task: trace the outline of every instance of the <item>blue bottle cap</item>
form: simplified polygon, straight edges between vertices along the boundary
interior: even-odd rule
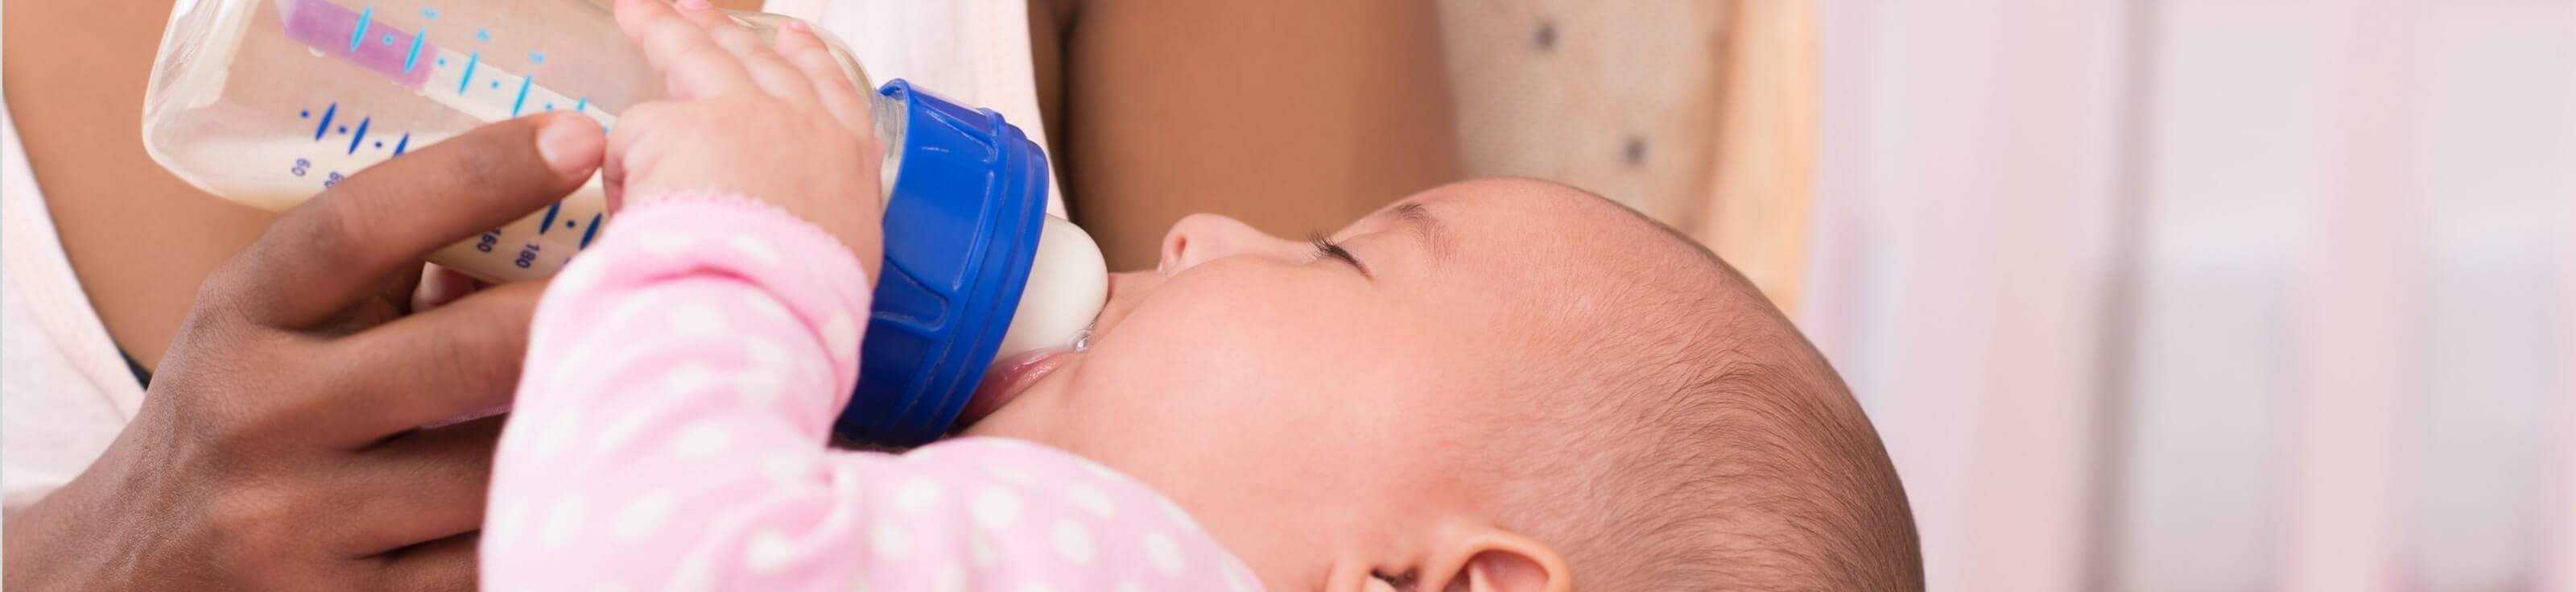
[[[852,398],[834,427],[844,437],[871,444],[906,446],[928,442],[944,434],[976,390],[1010,324],[1028,277],[1046,214],[1048,160],[1041,149],[994,111],[963,106],[897,79],[878,90],[885,100],[902,101],[906,117],[902,145],[887,148],[900,154],[900,168],[884,216],[883,264],[862,346],[859,378]]]

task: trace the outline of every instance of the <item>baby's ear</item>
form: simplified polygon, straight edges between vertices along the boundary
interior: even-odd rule
[[[1480,592],[1566,592],[1571,590],[1571,575],[1562,557],[1546,545],[1520,535],[1498,529],[1488,529],[1468,534],[1430,562],[1431,569],[1424,572],[1416,590]]]

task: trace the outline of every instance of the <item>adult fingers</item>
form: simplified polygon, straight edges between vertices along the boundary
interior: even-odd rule
[[[417,278],[414,289],[409,294],[409,310],[417,312],[431,310],[462,298],[481,288],[479,281],[460,272],[433,264],[426,264]]]
[[[365,452],[342,475],[348,485],[351,515],[367,517],[369,527],[348,533],[346,544],[353,554],[370,555],[477,530],[483,521],[495,447],[506,417],[491,417],[440,428],[423,430],[399,436]]]
[[[480,533],[462,534],[424,543],[383,556],[379,561],[375,582],[365,589],[408,592],[455,591],[471,591],[476,589],[479,571],[476,556]]]
[[[807,78],[822,106],[854,134],[873,134],[873,125],[870,100],[863,94],[870,91],[858,87],[821,37],[802,21],[792,21],[778,34],[777,52]]]
[[[547,114],[488,125],[361,171],[284,215],[253,246],[227,264],[199,295],[270,326],[299,329],[339,314],[356,300],[388,289],[387,276],[397,272],[417,273],[412,264],[433,250],[502,225],[561,198],[580,186],[597,166],[605,143],[595,122],[573,114]]]
[[[650,63],[667,75],[671,96],[682,100],[748,91],[757,88],[737,57],[715,43],[703,26],[678,14],[674,8],[656,0],[619,0],[616,6],[616,19],[622,28],[638,45]]]
[[[366,447],[394,434],[495,407],[508,402],[515,390],[527,346],[530,319],[544,285],[540,283],[519,283],[483,290],[445,306],[408,316],[337,341],[326,348],[329,389],[319,389],[321,395],[341,398],[332,404],[303,406],[333,415],[305,422],[326,445],[350,449]]]

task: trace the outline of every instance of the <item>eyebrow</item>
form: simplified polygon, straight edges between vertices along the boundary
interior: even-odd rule
[[[1409,202],[1396,205],[1391,210],[1397,220],[1407,226],[1431,252],[1435,260],[1446,261],[1449,256],[1449,244],[1443,227],[1439,221],[1428,211],[1427,207],[1417,202]]]

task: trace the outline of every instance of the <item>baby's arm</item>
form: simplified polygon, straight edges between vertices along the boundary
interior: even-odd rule
[[[855,380],[858,325],[868,302],[860,267],[829,235],[775,208],[739,198],[684,194],[639,198],[628,207],[611,233],[557,278],[539,305],[516,411],[500,445],[483,548],[483,583],[494,589],[587,590],[599,586],[743,589],[1016,590],[1034,582],[1059,590],[1108,590],[1127,583],[1146,589],[1221,590],[1250,583],[1234,560],[1159,496],[1122,476],[1062,452],[1013,441],[981,439],[941,443],[904,455],[832,451],[825,446],[829,425]]]
[[[558,276],[539,304],[515,411],[499,445],[481,554],[482,583],[493,589],[1030,589],[1221,589],[1250,586],[1241,566],[1150,489],[1063,452],[1003,440],[963,440],[933,445],[904,456],[830,451],[825,445],[830,423],[856,381],[856,357],[869,303],[873,218],[848,211],[878,206],[842,187],[874,178],[873,170],[817,164],[741,148],[744,141],[796,144],[813,155],[815,126],[797,124],[802,101],[780,105],[755,94],[710,91],[721,84],[680,93],[701,99],[631,110],[617,133],[629,192],[606,235]],[[619,16],[659,64],[706,61],[703,52],[732,52],[746,64],[776,57],[741,55],[742,33],[705,9],[675,11],[650,0],[627,0]],[[738,128],[706,128],[701,114],[739,107]],[[780,49],[813,42],[799,30],[781,35]]]

